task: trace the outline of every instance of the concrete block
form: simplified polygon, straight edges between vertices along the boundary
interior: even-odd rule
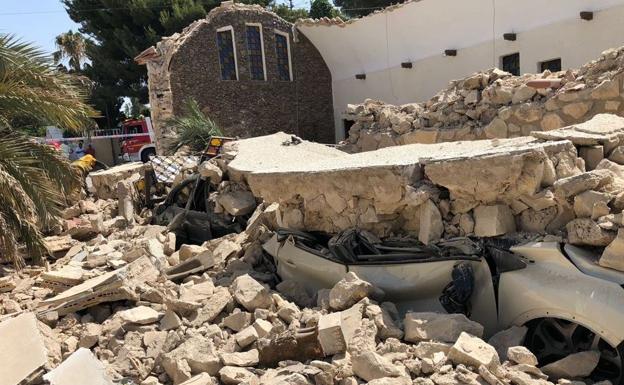
[[[481,205],[475,208],[474,213],[475,224],[474,231],[475,236],[482,237],[489,237],[516,232],[516,227],[515,220],[511,210],[507,205],[501,204],[488,206]]]

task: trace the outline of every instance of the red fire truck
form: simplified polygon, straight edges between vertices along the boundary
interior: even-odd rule
[[[153,130],[150,117],[142,119],[127,119],[122,124],[122,139],[120,145],[122,158],[127,161],[138,161],[147,162],[151,156],[156,155]]]

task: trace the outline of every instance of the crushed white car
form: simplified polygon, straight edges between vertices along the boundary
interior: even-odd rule
[[[486,337],[514,325],[528,327],[525,345],[535,353],[542,366],[576,352],[598,350],[601,354],[600,362],[592,374],[594,380],[609,379],[615,384],[621,384],[624,355],[624,273],[598,266],[592,252],[570,245],[564,245],[554,242],[534,242],[510,247],[502,241],[480,244],[464,238],[446,241],[435,246],[425,246],[409,240],[380,240],[365,231],[350,229],[331,238],[323,235],[280,229],[264,246],[265,251],[272,256],[281,279],[299,281],[312,297],[319,289],[330,288],[351,271],[385,293],[383,299],[396,303],[400,311],[429,311],[463,313],[484,326]]]

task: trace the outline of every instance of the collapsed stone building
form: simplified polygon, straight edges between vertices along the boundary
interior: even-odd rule
[[[507,204],[525,199],[533,206],[565,206],[583,194],[610,194],[621,181],[613,165],[586,173],[571,139],[523,138],[406,146],[354,154],[280,133],[230,143],[221,157],[198,166],[198,171],[215,187],[210,202],[223,216],[249,215],[245,231],[210,240],[201,245],[177,245],[176,235],[163,226],[150,225],[150,212],[137,206],[141,200],[132,187],[145,168],[138,164],[91,175],[95,195],[64,210],[63,233],[46,239],[55,256],[49,268],[31,267],[21,273],[3,268],[0,283],[0,358],[11,365],[0,365],[0,380],[7,385],[48,383],[54,385],[133,383],[143,385],[291,385],[415,385],[534,385],[573,384],[572,380],[603,385],[612,384],[587,378],[603,359],[598,351],[577,351],[551,363],[540,362],[522,343],[529,328],[518,325],[490,336],[482,325],[463,315],[410,311],[403,315],[392,302],[379,300],[380,290],[351,272],[333,286],[312,294],[299,281],[279,280],[262,247],[278,227],[335,232],[355,224],[381,235],[402,231],[418,235],[425,243],[436,243],[441,237],[452,236],[452,212],[480,204],[461,221],[457,231],[484,237],[515,232],[515,218]],[[624,132],[623,118],[604,116],[592,123],[603,128],[600,143],[612,142]],[[613,233],[622,221],[605,213],[601,201],[571,215],[590,220],[586,212],[606,214],[597,221]],[[559,136],[587,136],[590,126],[558,132]],[[478,180],[449,178],[469,169]],[[502,165],[496,170],[478,175],[484,163]],[[582,235],[581,240],[593,239],[592,234]]]
[[[345,112],[349,104],[360,103],[367,98],[381,100],[387,103],[398,105],[428,100],[453,79],[461,79],[475,72],[495,67],[516,75],[541,72],[547,69],[554,72],[580,67],[607,49],[623,45],[624,25],[620,22],[624,16],[624,2],[619,0],[550,0],[545,4],[540,0],[508,1],[474,0],[459,2],[452,0],[408,0],[377,10],[363,17],[344,20],[340,18],[300,19],[295,23],[298,33],[306,36],[319,49],[331,72],[334,97],[334,114],[337,140],[344,140],[353,121]],[[453,28],[439,28],[447,25]]]
[[[135,187],[149,168],[139,163],[90,174],[87,184],[93,195],[65,209],[56,235],[45,238],[52,255],[48,266],[30,266],[20,272],[0,264],[0,363],[0,383],[8,385],[48,383],[54,385],[133,383],[143,385],[301,385],[508,385],[544,385],[613,384],[590,376],[607,358],[592,347],[544,363],[522,345],[529,330],[524,321],[490,336],[480,324],[461,313],[447,314],[410,309],[404,314],[374,286],[351,271],[334,284],[312,293],[300,281],[280,279],[264,246],[281,228],[333,234],[356,227],[383,238],[395,235],[414,238],[427,245],[439,245],[443,239],[459,237],[488,238],[504,236],[518,243],[528,240],[566,242],[585,247],[594,258],[591,262],[621,277],[624,267],[624,118],[611,114],[597,114],[586,121],[548,130],[533,129],[527,136],[408,144],[352,153],[282,133],[229,142],[219,157],[191,167],[211,187],[204,206],[224,220],[245,219],[243,231],[208,240],[200,245],[180,244],[171,228],[150,224],[155,211],[140,206],[145,199]],[[360,111],[368,134],[397,137],[395,116],[410,121],[400,108],[381,107],[392,113],[379,121],[377,111]],[[619,68],[595,62],[610,78],[595,77],[601,82],[586,95],[578,89],[575,97],[594,108],[618,101],[615,96],[589,101],[603,87],[620,90]],[[604,293],[617,305],[622,286],[613,282],[609,289],[581,300],[590,301]],[[391,125],[382,130],[376,124],[387,117]],[[435,131],[456,131],[451,127],[438,124]]]
[[[217,123],[226,135],[246,137],[268,134],[281,130],[291,132],[306,139],[324,143],[334,143],[331,75],[321,55],[305,36],[294,39],[292,25],[261,6],[225,2],[215,8],[204,19],[195,21],[181,32],[165,38],[155,46],[147,49],[135,58],[138,63],[147,65],[149,96],[158,151],[162,152],[162,141],[174,134],[167,127],[167,120],[173,116],[183,114],[185,102],[190,98],[196,100],[203,112]]]
[[[572,124],[581,123],[600,113],[624,115],[624,106],[622,102],[622,70],[624,63],[624,48],[607,50],[597,59],[586,64],[579,69],[553,73],[546,71],[540,74],[529,74],[514,76],[498,69],[476,73],[463,79],[452,81],[448,87],[426,102],[406,104],[401,106],[388,105],[380,101],[368,100],[362,104],[349,106],[348,110],[355,122],[349,131],[347,151],[367,151],[390,146],[415,143],[428,143],[495,138],[511,138],[530,135],[534,131],[548,131]]]

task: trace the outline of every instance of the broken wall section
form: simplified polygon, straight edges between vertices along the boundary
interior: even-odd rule
[[[430,145],[416,144],[362,153],[323,158],[293,157],[266,168],[253,170],[241,161],[252,148],[243,145],[234,159],[228,166],[228,172],[246,181],[255,196],[263,199],[266,204],[279,203],[278,225],[303,230],[335,233],[355,226],[371,231],[382,237],[397,234],[417,235],[425,244],[442,238],[462,235],[493,236],[522,230],[542,233],[559,231],[568,222],[569,205],[555,200],[554,185],[557,180],[580,174],[584,171],[583,161],[578,158],[574,145],[568,141],[543,142],[531,137],[513,139],[434,144]],[[296,145],[292,146],[293,156],[297,154]],[[284,150],[276,147],[276,153]]]
[[[429,143],[496,138],[511,138],[530,135],[531,131],[547,131],[582,122],[600,113],[624,115],[624,106],[622,102],[622,85],[624,62],[624,47],[606,51],[596,60],[588,63],[579,69],[553,73],[529,74],[514,76],[497,68],[477,73],[463,79],[452,81],[447,89],[443,90],[427,102],[406,104],[401,106],[388,105],[381,101],[367,100],[361,105],[349,105],[346,115],[355,121],[349,132],[344,149],[350,152],[369,151],[384,147],[417,143]]]

